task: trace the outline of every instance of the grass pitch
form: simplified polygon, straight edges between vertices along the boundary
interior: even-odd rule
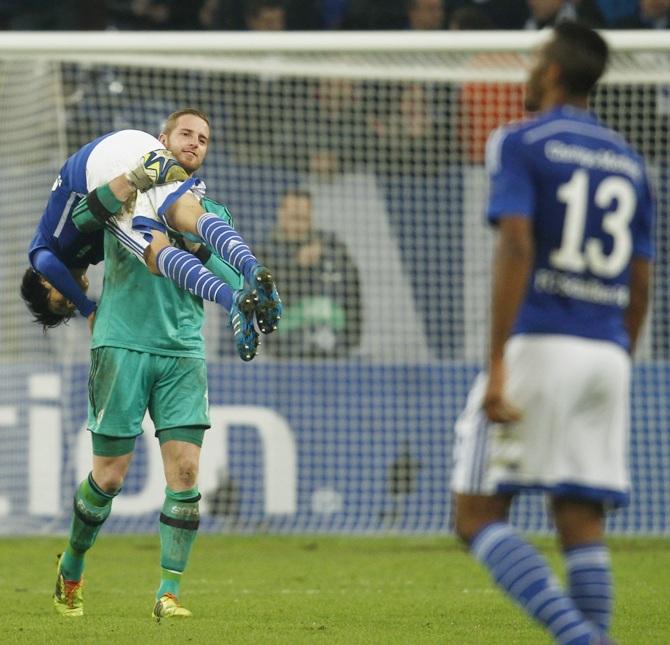
[[[291,645],[309,644],[458,645],[549,645],[550,639],[492,586],[487,575],[452,538],[353,537],[199,536],[182,587],[182,603],[194,612],[193,620],[155,624],[150,617],[158,573],[158,536],[102,536],[88,557],[84,592],[86,616],[68,620],[57,615],[50,602],[55,580],[55,554],[64,548],[64,538],[0,539],[1,641],[7,643],[52,643],[105,644],[145,643]],[[624,645],[667,645],[670,641],[670,539],[611,539],[617,599],[613,636]],[[557,570],[561,563],[551,540],[535,540]]]

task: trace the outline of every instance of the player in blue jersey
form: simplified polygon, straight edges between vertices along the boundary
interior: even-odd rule
[[[30,268],[25,272],[22,287],[22,294],[36,320],[46,328],[56,326],[65,321],[77,310],[87,318],[93,314],[96,304],[85,296],[88,285],[85,274],[89,264],[96,264],[103,259],[103,227],[118,214],[124,203],[134,195],[140,184],[146,189],[189,179],[186,172],[165,150],[161,172],[151,176],[149,168],[155,156],[150,152],[132,172],[117,177],[87,194],[86,164],[93,149],[106,135],[86,145],[66,161],[53,185],[51,194],[28,250]],[[77,213],[87,210],[88,222],[77,221]]]
[[[231,225],[231,219],[226,209],[212,200],[206,200],[210,211],[219,209],[222,213],[207,212],[212,220],[216,219],[218,235],[227,245],[219,244],[223,263],[203,245],[190,243],[196,257],[172,246],[166,228],[149,219],[159,211],[176,215],[183,211],[204,213],[202,206],[190,192],[197,189],[198,179],[173,184],[175,178],[185,179],[204,161],[209,137],[194,143],[193,136],[182,146],[176,133],[172,144],[182,158],[182,166],[161,150],[150,150],[167,142],[175,117],[171,115],[161,142],[140,131],[122,131],[103,136],[86,145],[69,159],[62,168],[28,251],[31,267],[26,271],[22,284],[22,294],[36,320],[45,327],[52,327],[69,318],[76,308],[91,321],[96,305],[86,297],[85,267],[102,259],[102,225],[155,273],[165,276],[196,295],[223,305],[229,312],[238,351],[243,360],[250,360],[256,353],[259,339],[253,323],[254,313],[262,331],[269,333],[275,328],[281,312],[281,305],[269,271],[260,265]],[[244,270],[258,289],[258,294],[242,290],[239,282],[236,294],[223,280],[234,284]],[[143,163],[135,168],[129,166],[132,155],[144,151]],[[117,171],[125,172],[111,179]]]
[[[550,632],[557,643],[573,645],[607,643],[612,607],[612,579],[609,553],[604,543],[604,511],[625,504],[628,498],[627,445],[628,440],[630,361],[647,308],[652,256],[653,202],[642,159],[616,134],[587,111],[587,97],[605,69],[609,53],[600,35],[576,23],[561,23],[540,51],[527,83],[526,108],[539,114],[533,119],[501,128],[488,139],[487,166],[491,180],[487,217],[498,231],[493,273],[491,324],[488,371],[478,377],[456,426],[455,465],[452,482],[456,505],[455,528],[476,559],[486,566],[501,589]],[[507,523],[512,497],[528,488],[547,492],[567,569],[566,590],[559,586],[541,555]]]

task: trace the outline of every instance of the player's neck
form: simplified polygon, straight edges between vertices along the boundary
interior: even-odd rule
[[[542,111],[548,111],[564,107],[570,107],[582,110],[588,110],[588,97],[578,96],[569,96],[562,93],[547,98],[547,100],[543,102]]]

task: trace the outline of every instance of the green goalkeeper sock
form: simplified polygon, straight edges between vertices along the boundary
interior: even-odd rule
[[[166,487],[166,496],[160,517],[159,527],[161,551],[161,582],[156,594],[157,599],[166,593],[171,593],[178,598],[181,575],[186,567],[192,546],[196,536],[199,525],[199,504],[200,496],[197,486],[189,490],[176,492]]]
[[[174,571],[161,567],[161,578],[160,585],[156,593],[156,599],[167,593],[171,593],[177,598],[179,597],[182,572]]]
[[[102,525],[111,512],[112,501],[118,492],[111,494],[104,492],[96,485],[90,473],[87,478],[79,486],[74,499],[74,511],[71,524],[68,545],[61,560],[60,568],[65,580],[80,580],[84,569],[84,556],[86,552],[93,544]]]

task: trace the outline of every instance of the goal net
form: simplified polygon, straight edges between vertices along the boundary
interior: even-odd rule
[[[157,134],[167,114],[188,105],[208,113],[212,127],[210,153],[202,171],[210,196],[228,205],[242,234],[276,275],[287,309],[278,334],[264,338],[259,357],[246,365],[235,356],[226,317],[215,307],[207,307],[206,335],[212,424],[203,449],[200,482],[205,530],[442,532],[450,529],[449,485],[454,422],[483,358],[486,341],[490,237],[482,217],[487,188],[483,164],[483,146],[490,129],[521,115],[522,85],[528,60],[542,34],[452,32],[439,34],[5,34],[0,45],[0,175],[4,194],[0,204],[0,424],[4,441],[0,459],[0,533],[58,532],[66,529],[75,485],[90,469],[90,439],[85,429],[89,335],[81,318],[45,334],[31,320],[18,294],[27,248],[60,166],[79,146],[112,129],[135,128]],[[624,533],[670,533],[670,386],[669,197],[670,45],[652,33],[609,33],[614,59],[592,107],[645,154],[656,185],[658,205],[658,258],[652,310],[634,370],[631,462],[633,485],[631,506],[611,517],[611,529]],[[160,457],[148,417],[131,469],[105,531],[154,531],[164,488]],[[514,512],[519,527],[535,531],[546,529],[541,497],[520,500]],[[94,297],[102,290],[101,267],[89,271]]]

